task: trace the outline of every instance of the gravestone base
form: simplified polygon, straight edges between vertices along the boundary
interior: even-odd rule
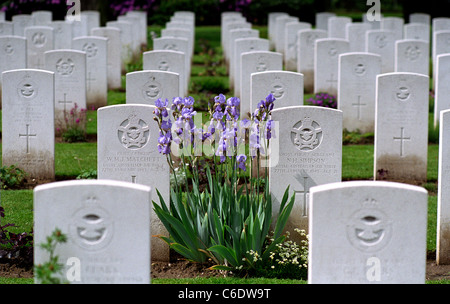
[[[375,173],[375,180],[395,181],[405,183],[418,185],[422,183],[427,181],[427,164],[420,159],[416,156],[412,155],[402,157],[400,161],[398,156],[392,156],[386,155],[377,158],[377,170]]]

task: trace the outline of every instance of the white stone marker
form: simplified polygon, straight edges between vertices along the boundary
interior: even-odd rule
[[[346,34],[345,39],[349,41],[349,48],[350,52],[365,52],[366,42],[366,32],[372,29],[372,26],[368,23],[355,22],[351,23],[346,23]]]
[[[284,16],[288,16],[288,13],[282,12],[269,12],[268,15],[268,37],[270,44],[270,51],[275,50],[275,46],[276,28],[276,18],[279,17]]]
[[[274,109],[292,106],[302,106],[304,101],[303,94],[303,74],[289,71],[266,71],[264,72],[251,73],[251,79],[250,112],[253,113],[256,109],[258,103],[263,100],[271,93],[275,98]]]
[[[0,36],[10,36],[14,34],[13,23],[10,21],[3,21],[1,22],[0,23]]]
[[[433,75],[433,87],[435,87],[436,75],[437,67],[436,69],[436,64],[437,56],[441,54],[445,54],[450,53],[450,30],[449,30],[441,31],[434,31],[433,37],[432,48],[432,53]]]
[[[56,246],[55,253],[64,267],[59,279],[68,280],[72,284],[149,284],[151,280],[150,270],[151,266],[150,241],[152,232],[150,227],[151,201],[151,188],[147,186],[109,180],[78,180],[51,183],[38,186],[34,189],[34,253],[34,265],[45,263],[48,259],[48,252],[36,245],[45,243],[47,238],[58,228],[68,238],[67,242]],[[79,273],[74,272],[74,265],[78,265]],[[134,253],[131,259],[129,253]]]
[[[179,89],[179,96],[183,97],[187,94],[186,82],[185,77],[186,79],[185,58],[186,55],[182,52],[167,50],[155,50],[151,51],[143,52],[143,70],[156,70],[173,72],[179,74],[179,81],[178,85]]]
[[[70,49],[71,47],[73,37],[72,36],[72,25],[69,23],[64,21],[58,20],[60,21],[53,21],[49,26],[53,27],[54,41],[54,49]]]
[[[397,17],[383,17],[382,19],[381,17],[380,29],[383,30],[390,31],[394,32],[394,37],[395,41],[398,40],[402,40],[403,38],[403,30],[404,22],[403,18]]]
[[[429,75],[429,61],[430,53],[429,51],[430,47],[428,41],[418,40],[396,40],[395,57],[395,72],[408,72]]]
[[[328,19],[336,16],[336,14],[331,12],[320,12],[315,14],[315,28],[319,30],[322,30],[327,31],[328,29]]]
[[[152,186],[152,196],[154,201],[160,203],[156,190],[160,192],[167,204],[169,203],[170,187],[169,167],[165,155],[159,153],[157,147],[158,143],[159,129],[157,124],[153,119],[154,105],[123,104],[104,107],[98,110],[98,179],[110,179]],[[166,243],[157,238],[152,238],[152,258],[156,260],[169,261],[169,248]],[[153,235],[167,235],[165,228],[152,209],[152,218],[151,230]]]
[[[450,206],[449,202],[450,192],[450,186],[448,181],[450,180],[450,157],[449,159],[450,151],[450,146],[448,143],[448,139],[450,135],[450,110],[447,109],[440,112],[440,126],[439,130],[440,134],[439,156],[438,187],[437,227],[436,261],[438,265],[446,265],[450,264],[450,240],[449,236],[450,232]]]
[[[366,52],[378,54],[382,57],[382,73],[389,73],[394,72],[395,68],[395,38],[394,33],[390,31],[380,30],[371,30],[366,32]]]
[[[19,69],[25,69],[27,60],[26,49],[26,40],[24,37],[14,36],[0,36],[0,74],[5,71]],[[0,95],[2,90],[1,79],[0,81]]]
[[[450,99],[448,98],[450,95],[450,87],[448,84],[450,80],[450,54],[442,54],[437,56],[436,71],[435,89],[434,112],[434,126],[438,128],[440,116],[440,112],[447,109],[450,109]]]
[[[310,200],[308,270],[308,284],[424,284],[426,267],[427,207],[427,192],[424,188],[405,184],[390,182],[355,181],[317,186],[310,189]]]
[[[424,40],[430,43],[430,25],[422,23],[410,23],[404,25],[404,39],[411,39]]]
[[[344,39],[327,38],[316,40],[314,67],[315,72],[314,77],[314,93],[324,92],[335,96],[337,95],[338,81],[338,70],[339,56],[340,54],[349,52],[349,42]]]
[[[38,181],[46,182],[53,181],[55,176],[54,157],[54,143],[55,139],[54,126],[54,73],[49,71],[26,69],[3,71],[2,78],[3,87],[2,96],[2,166],[16,165]]]
[[[291,22],[286,24],[285,29],[285,48],[284,46],[285,51],[284,60],[285,70],[292,71],[297,71],[297,45],[298,35],[297,35],[300,30],[307,30],[312,28],[311,23],[301,22]]]
[[[295,107],[281,107],[273,110],[271,119],[279,124],[277,135],[279,143],[279,153],[274,154],[271,152],[269,160],[269,184],[274,212],[278,212],[281,200],[288,185],[289,185],[289,198],[295,194],[295,203],[285,229],[290,232],[290,238],[299,244],[298,234],[294,232],[294,228],[308,230],[308,200],[310,188],[317,185],[341,181],[342,161],[342,111],[323,107],[309,106],[299,106]]]
[[[312,93],[314,89],[314,75],[315,73],[314,68],[315,46],[315,40],[320,39],[327,38],[327,32],[323,30],[314,29],[312,30],[302,30],[297,33],[298,38],[297,41],[297,72],[304,74],[304,87],[305,93]]]
[[[45,53],[45,69],[55,73],[55,98],[54,102],[55,112],[55,129],[56,133],[67,129],[69,123],[74,123],[71,115],[71,110],[77,107],[77,112],[80,113],[81,109],[87,109],[86,96],[86,53],[81,51],[71,50],[62,50],[51,50]],[[67,118],[70,122],[65,122]]]
[[[107,49],[107,43],[108,39],[104,37],[94,36],[84,36],[80,37],[74,38],[72,44],[74,49],[86,52],[86,77],[87,107],[90,109],[94,108],[96,109],[107,105],[107,94],[108,90],[107,73],[107,60],[108,56]]]
[[[241,89],[240,76],[242,67],[241,64],[241,55],[246,52],[259,51],[269,51],[269,42],[267,39],[257,38],[240,38],[235,40],[233,54],[230,60],[230,66],[232,67],[230,70],[230,88],[234,89],[234,96],[239,97],[241,93]],[[235,83],[231,84],[232,79]]]
[[[140,34],[139,36],[140,38],[140,42],[142,47],[146,48],[148,43],[147,39],[147,21],[148,23],[147,16],[147,12],[145,11],[129,11],[125,14],[128,16],[134,16],[139,18],[140,22],[139,30]]]
[[[121,70],[122,63],[121,62],[121,46],[120,29],[115,28],[103,27],[93,28],[91,31],[92,36],[97,36],[104,37],[108,39],[107,46],[108,51],[107,74],[108,85],[108,89],[118,89],[122,87]]]
[[[189,56],[193,57],[194,51],[194,44],[192,40],[191,39],[192,34],[190,30],[185,28],[163,28],[165,29],[161,29],[161,37],[167,37],[184,38],[188,40],[188,44]]]
[[[39,25],[50,26],[51,23],[53,18],[53,14],[52,11],[49,11],[42,10],[38,11],[33,11],[31,14],[34,25],[37,26]]]
[[[388,73],[377,75],[377,90],[376,109],[374,155],[374,179],[379,180],[386,180],[406,182],[426,182],[427,176],[428,122],[429,76],[412,73]]]
[[[21,36],[25,37],[25,29],[26,27],[30,27],[34,25],[32,18],[30,14],[18,14],[20,15],[15,15],[11,17],[13,24],[14,35],[17,36]]]
[[[450,30],[450,18],[446,17],[438,17],[432,19],[432,29],[433,33],[444,30]]]
[[[374,132],[375,118],[376,82],[377,75],[381,73],[381,58],[378,54],[362,53],[344,53],[339,56],[339,72],[338,76],[339,80],[337,100],[338,102],[338,109],[343,111],[343,128],[351,132],[359,131],[362,133]]]
[[[126,65],[132,63],[134,54],[133,55],[132,36],[133,29],[131,23],[122,21],[109,21],[105,24],[107,28],[116,28],[120,30],[121,43],[122,47],[121,51],[122,65],[122,74],[125,74],[126,70]]]
[[[241,58],[240,85],[242,89],[240,96],[240,114],[241,119],[247,116],[248,117],[251,110],[250,107],[250,90],[251,74],[253,73],[265,71],[282,70],[282,54],[276,52],[262,51],[256,51],[254,52],[246,52],[241,54]]]
[[[346,39],[346,26],[352,22],[352,19],[349,17],[337,16],[333,16],[335,17],[330,17],[328,20],[328,38]]]
[[[276,20],[276,46],[276,51],[281,53],[284,55],[286,50],[285,49],[285,44],[286,38],[285,33],[286,24],[288,23],[295,22],[299,22],[299,18],[298,17],[288,16],[287,17],[283,16],[282,17],[278,17]]]
[[[87,10],[85,11],[81,11],[80,18],[81,16],[81,36],[89,36],[92,28],[99,27],[100,27],[100,13],[99,11],[91,10]]]
[[[429,14],[423,13],[413,13],[409,15],[409,23],[421,23],[425,24],[430,25],[431,20],[431,16]]]
[[[171,102],[174,97],[179,97],[179,75],[173,72],[154,70],[145,70],[128,73],[126,75],[126,104],[140,104],[155,105],[155,101],[160,98],[164,100],[167,99]]]
[[[54,49],[53,34],[53,28],[48,26],[33,26],[25,28],[25,36],[27,40],[27,68],[36,69],[43,69],[45,65],[44,58],[44,52]]]

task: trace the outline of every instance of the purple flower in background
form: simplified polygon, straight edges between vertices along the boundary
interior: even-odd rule
[[[246,167],[245,165],[247,158],[247,156],[243,154],[241,154],[236,157],[237,164],[238,162],[238,167],[243,170],[246,171]]]
[[[158,108],[154,110],[154,114],[161,119],[163,118],[161,117],[167,117],[168,115],[167,109],[168,101],[167,99],[163,100],[160,98],[155,101],[155,106]]]

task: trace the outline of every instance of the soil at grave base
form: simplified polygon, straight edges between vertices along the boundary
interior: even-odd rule
[[[213,265],[210,263],[200,264],[187,261],[178,256],[172,257],[170,262],[160,262],[156,261],[152,262],[152,278],[170,278],[174,279],[181,278],[212,277],[224,277],[223,273],[208,269]],[[7,258],[0,259],[0,277],[13,278],[33,278],[33,266],[27,263],[19,257],[20,258],[5,259]],[[435,261],[435,252],[428,253],[426,272],[426,280],[450,280],[450,265],[437,265]]]

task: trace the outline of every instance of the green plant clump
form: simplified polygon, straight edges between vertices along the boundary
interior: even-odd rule
[[[0,169],[0,177],[2,188],[3,189],[18,189],[25,185],[27,174],[24,170],[14,165],[9,165],[11,166],[2,166]]]

